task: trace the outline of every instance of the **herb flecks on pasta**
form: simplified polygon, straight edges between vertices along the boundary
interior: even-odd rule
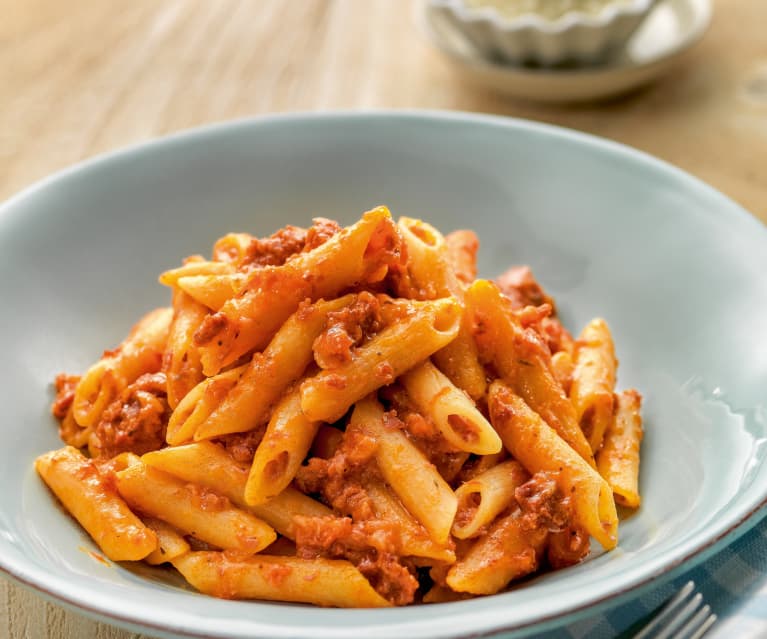
[[[195,254],[159,277],[171,290],[169,307],[148,312],[117,347],[108,351],[81,376],[58,375],[53,409],[65,447],[41,455],[34,464],[42,479],[111,560],[166,564],[201,592],[217,597],[287,601],[339,607],[379,607],[447,601],[497,593],[525,575],[579,564],[589,553],[592,539],[608,551],[618,545],[618,506],[639,508],[639,451],[642,438],[641,395],[635,390],[616,391],[617,358],[608,323],[596,317],[574,338],[560,322],[554,302],[525,266],[512,267],[495,281],[476,279],[477,235],[464,229],[444,235],[425,221],[404,217],[395,222],[386,207],[377,207],[346,228],[320,217],[307,229],[288,225],[267,238],[232,232],[216,240],[210,259]]]

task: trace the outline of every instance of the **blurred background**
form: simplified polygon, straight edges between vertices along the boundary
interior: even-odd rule
[[[529,70],[518,84],[493,62],[498,77],[486,78],[469,63],[439,50],[424,18],[424,2],[407,0],[133,0],[124,3],[97,0],[0,0],[0,201],[54,171],[91,156],[193,126],[275,112],[338,109],[408,108],[451,109],[515,116],[563,125],[621,141],[670,161],[721,190],[767,222],[767,1],[755,0],[670,0],[677,24],[659,24],[655,30],[669,54],[660,77],[647,86],[606,101],[562,105],[525,100],[513,95],[530,77]],[[713,19],[700,40],[684,41],[687,22],[705,5],[713,9]],[[539,71],[556,77],[542,79],[551,99],[556,99],[565,72]]]
[[[512,61],[498,50],[484,50],[475,33],[467,35],[444,14],[428,14],[425,0],[0,0],[0,201],[56,171],[92,156],[195,126],[270,113],[348,109],[451,109],[525,118],[566,126],[629,144],[668,161],[706,181],[767,223],[767,0],[660,0],[644,23],[607,57],[583,69],[567,59],[555,68],[531,65],[531,60]],[[0,579],[0,637],[93,637],[119,639],[138,636],[89,621]]]

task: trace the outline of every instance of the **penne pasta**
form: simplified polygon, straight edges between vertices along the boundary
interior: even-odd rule
[[[176,407],[183,397],[203,379],[202,368],[198,352],[193,343],[193,335],[207,313],[207,309],[195,301],[182,291],[175,291],[173,297],[173,308],[174,314],[170,329],[163,361],[163,371],[166,375],[167,381],[167,394],[168,404],[172,409]]]
[[[179,530],[209,544],[222,549],[235,550],[246,553],[257,553],[277,539],[274,530],[267,524],[250,513],[232,506],[228,499],[142,464],[137,464],[116,473],[118,491],[128,504],[145,514],[162,520]]]
[[[233,265],[229,263],[218,261],[208,261],[201,257],[197,256],[196,258],[188,258],[182,266],[177,268],[168,270],[162,273],[159,277],[159,282],[164,285],[170,287],[177,287],[180,279],[187,277],[225,275],[234,273],[235,269]]]
[[[143,521],[147,527],[154,531],[157,536],[158,541],[157,548],[145,558],[145,561],[151,565],[157,565],[169,562],[178,557],[190,552],[190,545],[186,540],[176,529],[159,519],[149,517],[145,517]]]
[[[275,409],[264,436],[256,451],[245,489],[245,501],[249,506],[262,504],[281,493],[290,483],[308,452],[321,423],[309,420],[301,410],[301,397],[297,387],[284,397]]]
[[[332,422],[342,417],[351,405],[382,386],[386,385],[452,340],[458,332],[460,320],[460,306],[452,297],[428,302],[412,303],[410,312],[398,322],[390,325],[357,350],[354,358],[346,364],[336,368],[322,371],[301,384],[301,406],[305,414],[312,420]]]
[[[571,354],[567,351],[560,351],[552,355],[551,365],[554,376],[559,383],[565,393],[569,395],[573,379],[574,365]]]
[[[589,555],[592,536],[608,551],[617,545],[617,504],[639,507],[639,458],[642,429],[639,392],[615,390],[617,361],[608,324],[596,318],[575,341],[557,316],[554,303],[526,266],[510,268],[494,283],[476,279],[478,238],[472,231],[458,230],[446,235],[422,220],[404,217],[394,222],[387,207],[376,207],[347,227],[318,216],[309,228],[287,225],[268,236],[229,232],[214,242],[211,259],[194,254],[160,275],[160,282],[171,289],[172,306],[147,313],[117,348],[107,352],[80,377],[63,373],[56,377],[56,397],[51,409],[66,447],[40,456],[35,463],[38,474],[109,558],[175,569],[196,589],[211,596],[349,607],[382,607],[455,601],[498,592],[539,569],[552,570],[578,563]]]
[[[235,505],[251,512],[266,522],[282,535],[294,540],[293,521],[294,516],[318,517],[330,515],[331,511],[324,505],[296,490],[290,486],[264,504],[252,506],[248,506],[245,500],[245,488],[249,473],[249,468],[235,462],[229,454],[219,445],[206,441],[167,448],[144,454],[141,459],[144,464],[174,476],[184,481],[210,489],[226,497]]]
[[[558,434],[549,425],[503,382],[497,381],[491,385],[489,396],[489,408],[492,422],[508,450],[531,474],[541,471],[557,473],[557,482],[562,494],[570,496],[576,518],[580,525],[607,550],[614,548],[617,542],[617,529],[618,519],[610,488],[602,477],[560,438]]]
[[[64,443],[78,449],[86,447],[93,430],[93,426],[89,427],[82,427],[75,420],[73,411],[71,407],[61,419],[59,430],[59,437]]]
[[[449,379],[430,362],[427,360],[403,375],[401,381],[412,400],[424,415],[428,415],[446,440],[457,449],[480,455],[493,454],[502,450],[502,442],[493,428],[470,399],[462,391],[455,387]]]
[[[448,545],[440,545],[430,538],[426,530],[403,506],[399,499],[385,483],[379,481],[369,480],[365,486],[368,496],[372,503],[375,516],[378,520],[396,522],[400,529],[400,554],[407,556],[427,558],[443,562],[450,563],[455,562],[455,552]]]
[[[334,300],[318,302],[312,305],[300,307],[280,328],[264,351],[253,356],[250,363],[222,400],[196,428],[194,440],[208,439],[230,433],[248,431],[267,422],[274,405],[284,393],[303,373],[313,358],[312,345],[325,326],[328,314],[349,305],[355,299],[352,294]]]
[[[458,230],[447,234],[445,238],[447,250],[447,258],[451,268],[459,282],[467,285],[472,283],[476,279],[477,273],[477,254],[479,247],[479,240],[476,234],[470,230]]]
[[[217,240],[213,247],[212,254],[213,260],[234,266],[239,269],[245,263],[248,256],[248,251],[253,242],[256,238],[248,233],[228,233]]]
[[[488,534],[477,540],[465,555],[449,568],[446,579],[447,584],[453,591],[480,595],[494,594],[502,589],[511,581],[536,571],[549,533],[543,529],[529,529],[525,524],[519,508],[509,515],[497,521],[490,529]]]
[[[411,284],[414,289],[412,296],[417,299],[433,299],[458,294],[459,290],[458,282],[449,264],[445,239],[439,231],[428,223],[413,218],[401,217],[397,223],[397,228],[402,236],[407,249],[408,259],[408,272],[410,276]]]
[[[402,217],[398,222],[398,228],[403,236],[408,254],[408,271],[413,294],[418,299],[433,299],[441,297],[454,296],[460,300],[463,294],[463,288],[452,268],[447,242],[440,232],[432,226],[420,220]],[[466,321],[462,321],[457,337],[434,354],[435,361],[444,374],[457,386],[468,393],[475,400],[482,398],[486,391],[485,372],[478,359],[477,349],[471,334],[470,324]]]
[[[471,324],[468,315],[464,313],[461,321],[461,325],[456,338],[434,354],[433,359],[438,368],[447,376],[455,386],[466,392],[473,401],[478,402],[484,399],[487,389],[486,372],[479,359],[478,349],[471,332]]]
[[[148,313],[134,326],[126,339],[114,350],[105,353],[104,357],[91,367],[80,380],[76,388],[73,403],[73,415],[78,424],[84,427],[92,426],[97,423],[104,409],[116,398],[120,391],[144,373],[156,372],[160,369],[164,350],[172,317],[172,310],[168,308],[161,308]]]
[[[294,557],[259,555],[248,557],[231,556],[218,552],[193,552],[175,559],[172,563],[192,585],[201,592],[222,598],[260,599],[309,603],[321,606],[352,607],[361,608],[386,607],[391,605],[372,588],[370,584],[350,562],[343,560],[317,559],[302,559]]]
[[[358,429],[377,440],[376,461],[384,479],[392,488],[407,509],[426,529],[437,544],[447,545],[457,506],[457,500],[452,490],[429,461],[407,438],[402,431],[384,426],[384,410],[375,400],[368,398],[357,403],[352,415],[349,428]]]
[[[640,412],[642,395],[632,389],[616,394],[615,411],[613,419],[606,432],[603,445],[597,456],[597,468],[612,490],[616,501],[619,505],[630,508],[638,508],[641,503],[638,485],[640,448],[643,437],[642,419]]]
[[[157,537],[154,532],[145,526],[99,472],[94,462],[82,455],[77,449],[68,446],[59,450],[49,452],[37,458],[34,464],[37,472],[66,508],[88,533],[108,558],[114,561],[141,560],[157,548]]]
[[[604,320],[598,318],[593,320],[583,329],[576,343],[574,365],[570,395],[580,426],[594,453],[598,451],[602,444],[602,440],[613,415],[614,391],[617,363],[615,358],[613,340],[608,326]]]
[[[457,512],[452,531],[453,535],[460,540],[476,536],[486,527],[491,524],[500,513],[515,503],[515,490],[529,479],[529,474],[520,463],[514,460],[509,460],[496,465],[475,476],[457,488],[455,492],[458,503]]]
[[[593,467],[594,463],[591,448],[579,426],[573,406],[551,371],[549,352],[533,332],[524,330],[509,309],[497,286],[487,280],[478,280],[467,289],[466,302],[476,327],[475,333],[482,357],[494,366],[501,378],[505,380],[568,444]]]
[[[308,298],[313,300],[334,297],[345,288],[362,283],[374,283],[382,280],[388,271],[389,249],[396,243],[394,227],[388,209],[380,207],[364,214],[360,221],[337,234],[313,250],[296,255],[282,266],[257,268],[246,283],[241,294],[227,302],[220,311],[204,322],[196,336],[206,375],[214,375],[249,351],[265,346],[279,327],[297,308],[300,302]],[[306,273],[313,273],[308,279]]]
[[[166,442],[171,445],[178,445],[191,440],[195,437],[198,427],[203,424],[221,403],[231,389],[235,386],[241,375],[245,372],[247,365],[243,365],[202,381],[185,395],[170,416],[166,433]]]
[[[218,311],[230,300],[236,297],[247,281],[247,275],[239,272],[227,273],[188,275],[179,278],[176,284],[177,288],[185,293],[200,304],[213,311]]]

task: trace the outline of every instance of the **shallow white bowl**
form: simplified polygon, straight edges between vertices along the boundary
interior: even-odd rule
[[[527,122],[465,114],[383,113],[272,117],[202,129],[103,157],[48,179],[0,206],[0,250],[5,268],[0,288],[4,311],[0,316],[0,376],[5,401],[0,429],[0,571],[52,598],[116,624],[162,636],[317,639],[478,637],[502,631],[518,633],[542,629],[623,601],[713,553],[756,521],[767,496],[767,335],[762,322],[767,312],[767,229],[730,200],[683,172],[631,149],[578,133]],[[597,314],[606,317],[613,330],[620,360],[619,385],[643,390],[646,428],[640,484],[644,500],[641,510],[621,524],[619,548],[590,558],[581,565],[532,579],[511,592],[455,603],[382,610],[333,610],[294,605],[217,600],[184,589],[163,570],[100,563],[87,552],[95,547],[52,498],[31,467],[34,457],[60,444],[49,409],[52,378],[60,371],[81,372],[106,347],[116,344],[140,314],[169,300],[156,275],[190,253],[208,253],[213,239],[233,229],[265,234],[287,223],[306,224],[312,216],[335,217],[348,224],[375,203],[388,203],[395,215],[422,216],[443,230],[473,227],[481,237],[480,270],[491,277],[511,263],[528,263],[556,299],[566,324],[576,329]]]
[[[485,59],[519,64],[591,66],[602,62],[625,43],[650,11],[657,0],[631,0],[625,4],[608,4],[600,13],[592,15],[578,12],[569,12],[553,21],[535,14],[524,14],[514,18],[506,17],[492,7],[477,8],[469,6],[462,0],[427,0],[426,11],[431,14],[433,20],[442,20],[464,36]]]

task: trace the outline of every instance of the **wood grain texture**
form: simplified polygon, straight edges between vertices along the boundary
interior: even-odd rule
[[[673,74],[637,94],[603,104],[575,107],[548,107],[512,100],[467,87],[446,61],[424,41],[415,24],[416,0],[142,0],[107,2],[99,0],[0,0],[0,187],[0,201],[48,174],[91,156],[193,126],[270,112],[368,108],[410,108],[459,109],[524,117],[576,128],[624,142],[670,161],[717,187],[767,223],[767,40],[764,36],[767,8],[765,0],[716,0],[715,22],[704,40],[683,58]],[[42,601],[38,596],[0,579],[0,639],[124,639],[137,636],[92,621]]]
[[[763,35],[767,5],[759,0],[718,0],[713,27],[701,44],[689,53],[673,74],[640,93],[604,104],[581,107],[547,107],[513,100],[467,87],[446,61],[423,40],[414,22],[415,1],[358,0],[216,0],[137,0],[127,3],[107,3],[96,0],[0,0],[3,17],[0,27],[0,201],[47,174],[96,154],[196,125],[269,112],[378,107],[456,109],[514,115],[565,125],[619,140],[663,158],[695,174],[731,196],[763,220],[767,220],[767,42]]]

